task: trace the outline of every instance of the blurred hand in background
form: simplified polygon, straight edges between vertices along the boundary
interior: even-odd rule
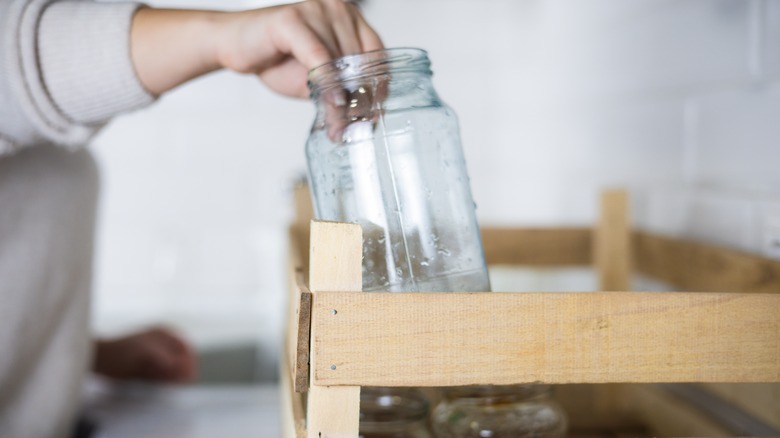
[[[177,382],[181,383],[192,381],[196,375],[196,361],[194,352],[190,345],[176,334],[165,328],[157,327],[128,336],[111,340],[98,340],[95,344],[93,371],[98,374],[116,380],[138,380],[162,382]]]

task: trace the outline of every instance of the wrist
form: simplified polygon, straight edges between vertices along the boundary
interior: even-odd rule
[[[218,44],[222,27],[220,24],[223,13],[210,11],[171,10],[148,8],[142,8],[137,11],[133,20],[131,32],[131,57],[139,80],[151,93],[158,95],[189,80],[220,68],[218,56]]]
[[[220,69],[225,67],[220,60],[220,53],[222,49],[227,19],[227,17],[230,13],[214,11],[198,11],[193,13],[191,25],[192,29],[192,35],[197,37],[200,49],[200,58],[203,71],[208,72]]]

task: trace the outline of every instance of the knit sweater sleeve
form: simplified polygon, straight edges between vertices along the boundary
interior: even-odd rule
[[[114,115],[145,106],[154,100],[137,79],[130,57],[130,28],[133,16],[139,5],[134,3],[95,3],[90,1],[70,0],[52,2],[48,0],[0,0],[0,155],[28,145],[43,143],[53,143],[69,147],[83,146],[104,123]]]

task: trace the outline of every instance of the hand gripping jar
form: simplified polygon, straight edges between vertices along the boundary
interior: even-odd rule
[[[490,286],[455,114],[438,96],[432,85],[430,63],[426,51],[410,48],[381,50],[343,57],[309,72],[309,87],[317,108],[317,115],[306,146],[310,184],[317,219],[357,223],[363,227],[363,290],[368,291],[488,291]]]

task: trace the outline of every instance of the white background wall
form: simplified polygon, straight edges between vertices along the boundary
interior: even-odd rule
[[[481,222],[509,224],[592,223],[599,189],[609,185],[631,188],[635,223],[653,230],[691,236],[765,254],[780,253],[772,242],[780,233],[780,0],[592,0],[587,2],[554,0],[371,0],[363,9],[389,46],[417,46],[430,51],[438,92],[460,115],[463,140]],[[194,82],[162,98],[155,106],[115,120],[93,143],[104,177],[96,276],[95,326],[99,333],[112,333],[152,321],[166,321],[184,330],[200,345],[259,338],[271,356],[280,335],[284,284],[285,228],[291,214],[289,195],[293,180],[305,170],[303,147],[313,115],[312,104],[275,97],[254,78],[220,72]],[[265,2],[213,1],[209,6],[238,8],[261,5]],[[152,4],[204,6],[207,2],[162,0]]]

